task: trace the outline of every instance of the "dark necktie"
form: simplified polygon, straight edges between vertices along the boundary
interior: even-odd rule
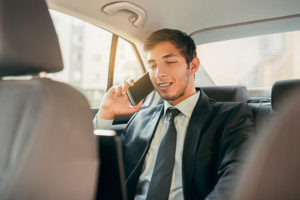
[[[153,173],[147,195],[147,200],[167,200],[169,196],[170,189],[175,160],[176,143],[177,133],[175,126],[174,121],[175,116],[181,112],[175,108],[168,108],[167,112],[170,116],[167,129],[164,137],[161,142],[158,152]]]

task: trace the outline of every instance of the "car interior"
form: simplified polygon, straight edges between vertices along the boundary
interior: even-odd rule
[[[282,164],[267,175],[265,182],[261,182],[260,196],[250,196],[256,191],[257,179],[253,180],[251,176],[267,172],[266,167],[277,166],[275,147],[281,144],[280,134],[286,146],[292,141],[287,139],[292,133],[293,145],[297,146],[298,142],[296,122],[299,118],[299,99],[293,100],[293,95],[298,93],[300,85],[300,0],[248,0],[244,1],[232,0],[225,2],[203,0],[199,1],[154,1],[137,0],[123,1],[103,0],[97,1],[67,0],[0,0],[0,111],[0,199],[126,199],[123,182],[123,167],[120,163],[120,154],[117,136],[123,131],[132,115],[123,115],[115,117],[112,129],[117,134],[109,138],[94,134],[93,121],[105,92],[111,87],[131,78],[139,79],[147,70],[143,48],[143,42],[153,31],[163,28],[181,29],[193,38],[197,46],[197,53],[200,58],[201,66],[195,77],[196,89],[202,89],[210,98],[225,102],[242,102],[249,105],[254,115],[256,140],[251,152],[249,163],[234,194],[236,199],[269,199],[282,199],[282,194],[287,194],[288,199],[299,199],[300,195],[296,187],[290,187],[288,191],[284,185],[299,175],[295,169]],[[163,99],[154,91],[143,100],[142,109],[162,103]],[[268,164],[254,147],[272,155]],[[229,61],[229,57],[239,55],[241,51],[245,51],[240,60]],[[281,175],[282,181],[277,184],[272,178],[274,173]],[[280,158],[284,158],[288,153],[282,146]],[[118,190],[103,189],[112,185],[118,185]],[[237,42],[243,39],[250,39],[238,47]],[[111,178],[110,170],[115,170],[118,175]],[[289,162],[284,159],[291,166],[297,166],[297,162]],[[291,173],[282,178],[286,171]],[[115,164],[121,168],[112,169]],[[230,43],[229,48],[225,49],[225,45]],[[109,156],[113,151],[114,159]],[[252,47],[255,53],[249,53]],[[246,186],[251,181],[251,187]]]

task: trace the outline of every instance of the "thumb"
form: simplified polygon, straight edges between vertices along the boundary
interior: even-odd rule
[[[137,112],[141,109],[142,103],[142,101],[139,102],[139,103],[134,106],[131,107],[131,109],[133,112]]]

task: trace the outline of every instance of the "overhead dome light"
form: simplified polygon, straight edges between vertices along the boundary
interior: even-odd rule
[[[118,12],[121,11],[128,11],[132,13],[129,18],[129,21],[131,21],[135,27],[142,27],[145,21],[146,17],[146,13],[143,9],[136,5],[130,2],[126,2],[125,1],[121,2],[116,2],[105,5],[102,9],[102,11],[106,13],[106,14],[113,15]]]

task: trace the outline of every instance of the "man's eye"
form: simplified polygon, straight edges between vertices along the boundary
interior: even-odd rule
[[[176,63],[176,61],[168,61],[165,63],[170,64]]]

